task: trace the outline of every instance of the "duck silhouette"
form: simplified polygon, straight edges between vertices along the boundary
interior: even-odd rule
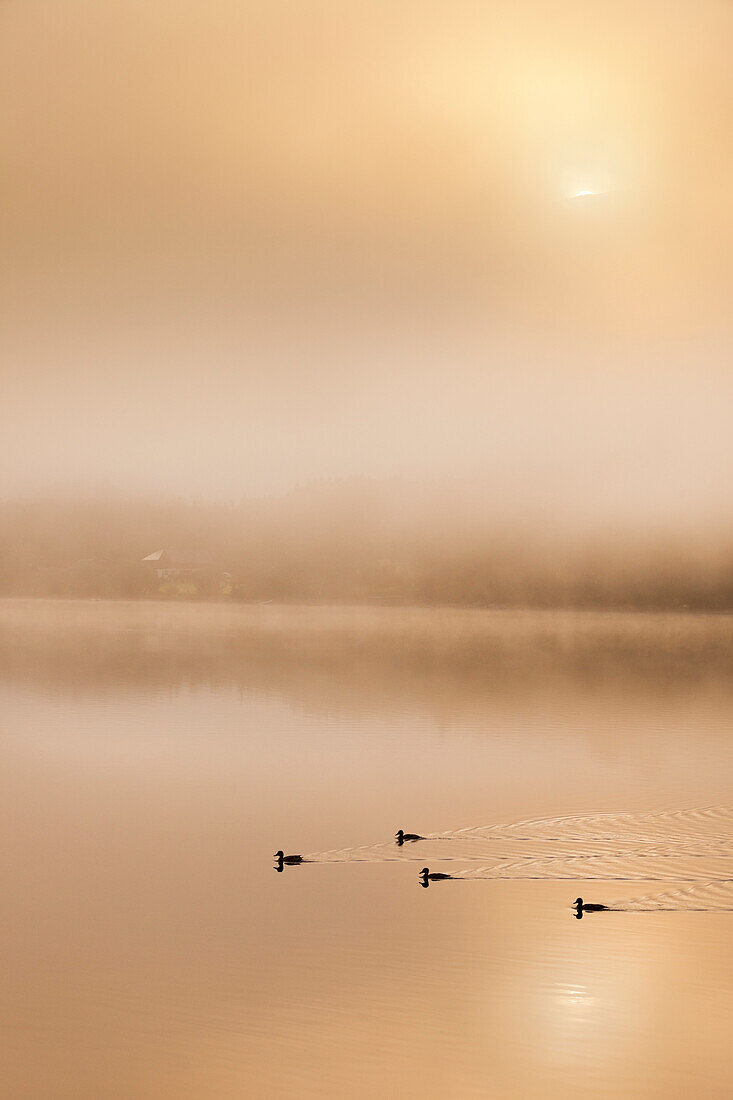
[[[430,872],[428,867],[424,867],[419,874],[419,878],[421,879],[420,885],[424,888],[428,888],[430,882],[448,880],[454,877],[449,874],[437,872]]]
[[[575,909],[575,915],[577,919],[582,919],[583,912],[595,912],[607,910],[609,909],[606,905],[593,903],[584,903],[582,898],[578,897],[573,905]]]
[[[275,870],[281,873],[285,865],[298,865],[306,862],[302,855],[284,855],[283,851],[279,850],[273,857],[276,861]]]
[[[425,839],[425,838],[418,834],[406,833],[400,828],[395,835],[396,845],[401,846],[407,842],[413,842]]]

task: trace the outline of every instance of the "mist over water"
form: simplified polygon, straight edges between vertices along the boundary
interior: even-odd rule
[[[401,480],[339,479],[302,487],[274,498],[244,499],[234,504],[108,494],[61,493],[0,501],[0,593],[13,596],[218,598],[249,603],[272,601],[494,607],[547,607],[727,611],[733,606],[733,535],[727,510],[703,518],[693,507],[683,516],[605,514],[600,499],[595,513],[564,511],[560,502],[541,493],[533,501],[519,498],[505,486],[476,478],[428,483]],[[163,553],[174,570],[172,578],[160,576],[149,556]]]

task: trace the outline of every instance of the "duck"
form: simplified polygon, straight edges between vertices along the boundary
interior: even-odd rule
[[[406,842],[413,842],[425,839],[425,838],[418,834],[406,833],[400,828],[395,835],[396,845],[401,846]]]
[[[596,903],[584,903],[582,898],[578,897],[573,905],[576,911],[575,915],[577,919],[582,919],[583,912],[592,912],[605,911],[609,910],[607,905]]]
[[[454,877],[449,874],[438,872],[430,872],[428,867],[424,867],[419,874],[419,878],[421,879],[420,885],[424,888],[428,888],[430,882],[448,880]]]
[[[305,862],[303,855],[284,855],[284,851],[280,850],[273,857],[276,861],[276,865],[275,870],[279,872],[283,871],[284,865],[298,865]]]

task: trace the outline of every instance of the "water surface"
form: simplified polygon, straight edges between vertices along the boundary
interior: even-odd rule
[[[1,852],[4,888],[0,1001],[4,1094],[16,1100],[286,1097],[567,1098],[726,1097],[733,1079],[733,914],[724,912],[613,912],[575,921],[568,906],[579,895],[601,901],[673,889],[673,882],[471,877],[471,840],[397,848],[389,841],[398,827],[432,834],[544,816],[726,805],[731,801],[733,626],[729,617],[183,605],[6,601],[0,605],[0,684],[3,719]],[[322,862],[272,873],[274,850],[314,853],[376,845],[369,858]],[[417,886],[423,859],[436,869],[468,871],[467,881]],[[549,838],[530,854],[573,858],[573,848]],[[688,851],[670,874],[710,853],[688,837]],[[602,836],[584,854],[604,855]],[[467,862],[440,861],[450,848]]]

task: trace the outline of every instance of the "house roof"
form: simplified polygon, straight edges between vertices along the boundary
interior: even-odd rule
[[[211,568],[212,564],[207,561],[198,561],[186,559],[181,559],[174,555],[171,551],[164,549],[155,551],[141,559],[141,562],[153,565],[157,564],[168,568],[172,570],[189,571]]]
[[[163,549],[160,549],[144,557],[141,561],[148,562],[152,562],[165,560],[169,558],[167,551]]]

